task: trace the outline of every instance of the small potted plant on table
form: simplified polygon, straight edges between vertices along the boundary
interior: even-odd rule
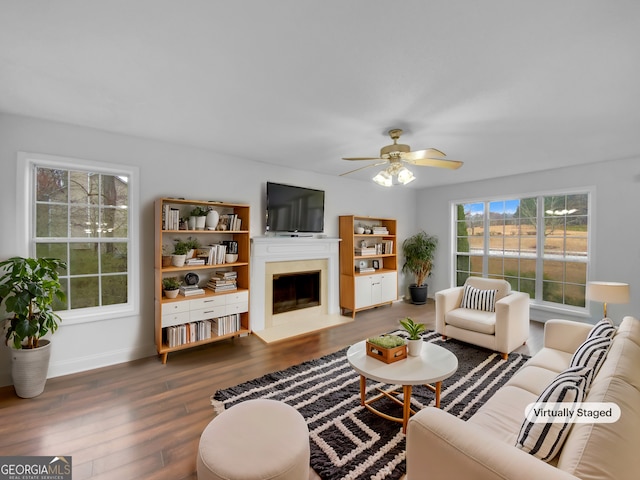
[[[406,330],[409,336],[407,341],[408,349],[408,355],[413,356],[419,356],[421,351],[423,341],[420,335],[427,329],[423,323],[415,323],[412,318],[407,317],[400,321],[401,326]]]

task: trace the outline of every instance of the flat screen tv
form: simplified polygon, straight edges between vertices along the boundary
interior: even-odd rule
[[[267,209],[266,232],[297,232],[320,233],[324,231],[324,192],[325,191],[270,182],[267,182],[266,188],[267,198],[266,203]]]

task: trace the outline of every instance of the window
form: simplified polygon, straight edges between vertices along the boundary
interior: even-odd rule
[[[127,167],[93,163],[50,156],[21,154],[22,170],[29,188],[26,209],[28,213],[27,240],[31,256],[60,258],[67,263],[67,269],[59,274],[67,296],[66,303],[54,305],[56,310],[65,320],[75,318],[84,320],[132,314],[137,310],[137,277],[133,261],[137,247],[133,219],[136,215],[137,170]]]
[[[533,301],[540,304],[561,305],[573,308],[584,308],[589,256],[589,212],[590,194],[586,192],[570,194],[542,195],[502,200],[497,199],[455,204],[456,251],[455,260],[456,285],[462,285],[469,275],[506,279],[515,290],[529,293]]]

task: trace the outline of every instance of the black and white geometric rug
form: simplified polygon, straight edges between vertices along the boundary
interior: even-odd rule
[[[218,412],[248,399],[265,398],[283,401],[297,409],[306,420],[310,431],[311,466],[323,480],[352,479],[399,479],[405,472],[405,438],[400,424],[380,417],[360,406],[359,389],[359,376],[346,361],[346,348],[333,354],[297,365],[215,393],[212,398],[212,403]],[[458,370],[454,375],[442,382],[441,408],[466,421],[501,386],[522,366],[529,356],[512,353],[505,362],[498,353],[453,340],[442,341],[437,332],[429,331],[423,335],[424,341],[432,342],[452,351],[458,359]],[[433,393],[425,387],[413,386],[412,407],[417,410],[434,404]],[[389,400],[381,399],[375,407],[394,416],[402,416],[401,407]],[[385,388],[390,387],[369,379],[366,388],[374,395],[376,387]],[[403,337],[405,332],[392,332]]]

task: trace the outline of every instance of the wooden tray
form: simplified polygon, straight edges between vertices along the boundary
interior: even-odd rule
[[[366,354],[371,357],[375,358],[388,364],[401,360],[407,357],[407,346],[403,345],[389,349],[381,347],[377,345],[372,344],[367,341],[366,344]]]

